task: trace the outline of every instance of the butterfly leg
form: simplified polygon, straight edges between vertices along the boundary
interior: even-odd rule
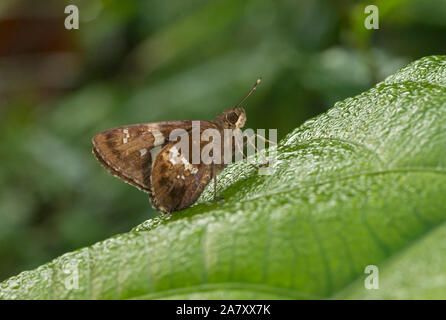
[[[239,148],[241,147],[238,145],[237,145],[244,159],[246,159],[249,165],[254,168],[257,169],[268,166],[269,165],[269,161],[263,156],[262,157],[267,161],[264,163],[262,163],[258,165],[254,165],[254,164],[248,162],[248,158],[247,157],[243,151],[244,150]],[[251,146],[253,146],[257,153],[260,153],[258,149],[256,147],[251,141],[251,137],[247,137],[247,141],[243,143],[243,148],[247,146],[248,142]],[[255,134],[254,137],[257,136],[264,138],[263,137],[257,134]]]
[[[248,160],[247,156],[243,153],[242,154],[244,159],[247,160],[248,166],[249,164],[252,168],[257,169],[258,169],[264,166],[268,165],[268,163],[256,165],[248,162]]]

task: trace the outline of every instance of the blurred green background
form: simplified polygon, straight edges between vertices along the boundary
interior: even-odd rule
[[[40,265],[65,252],[80,248],[129,229],[158,213],[151,208],[147,195],[109,175],[91,155],[91,138],[100,131],[119,125],[166,120],[189,119],[209,120],[222,110],[235,104],[247,92],[258,76],[264,77],[260,87],[245,105],[248,116],[247,128],[278,128],[279,139],[308,119],[326,110],[337,101],[362,92],[409,62],[423,56],[446,53],[446,0],[385,0],[381,1],[315,0],[216,0],[100,0],[66,1],[56,0],[22,1],[0,0],[0,280]],[[66,30],[64,8],[68,4],[77,4],[80,12],[80,30]],[[364,8],[369,4],[376,4],[380,11],[380,30],[366,30]]]

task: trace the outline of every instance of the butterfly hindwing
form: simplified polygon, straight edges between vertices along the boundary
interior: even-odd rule
[[[202,162],[196,164],[192,163],[192,135],[189,135],[189,154],[185,156],[182,150],[178,148],[177,141],[169,142],[159,153],[154,161],[152,168],[151,183],[151,201],[153,206],[158,210],[165,212],[170,212],[180,210],[189,206],[195,202],[201,194],[213,176],[214,164],[206,164]],[[209,142],[200,141],[200,151]],[[202,127],[201,131],[207,128]]]

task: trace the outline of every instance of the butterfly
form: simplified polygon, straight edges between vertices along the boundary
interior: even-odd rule
[[[117,127],[99,133],[92,139],[93,147],[92,152],[101,165],[113,175],[143,191],[148,193],[153,207],[164,213],[174,212],[188,207],[195,202],[212,179],[214,180],[214,199],[216,195],[216,175],[225,168],[226,164],[222,161],[218,163],[191,163],[190,159],[182,153],[178,153],[177,144],[179,138],[188,138],[191,146],[198,141],[193,140],[193,120],[178,120],[139,124]],[[207,129],[214,129],[221,133],[226,129],[240,129],[244,127],[247,118],[245,110],[240,106],[255,90],[261,79],[259,78],[246,96],[234,107],[222,112],[211,121],[199,121],[200,135]],[[206,143],[199,137],[198,143],[202,149]],[[181,135],[171,136],[174,131],[186,132]],[[177,161],[171,157],[175,155]]]

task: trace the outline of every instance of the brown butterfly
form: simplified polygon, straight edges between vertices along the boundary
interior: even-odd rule
[[[213,177],[214,181],[214,198],[216,194],[216,176],[227,165],[222,162],[218,164],[213,163],[207,164],[203,163],[193,164],[181,154],[177,154],[179,161],[172,161],[172,153],[177,151],[176,147],[177,139],[172,139],[171,133],[176,129],[182,129],[189,133],[192,129],[192,120],[179,120],[140,124],[119,127],[107,130],[97,135],[92,139],[93,145],[93,153],[102,166],[115,176],[149,194],[153,207],[163,213],[167,213],[183,209],[193,204],[198,198]],[[216,129],[223,134],[224,129],[241,129],[246,124],[246,111],[240,106],[255,90],[261,79],[259,78],[246,96],[234,107],[224,111],[215,117],[211,122],[205,121],[199,121],[200,127],[200,134],[207,129]],[[199,138],[200,148],[207,144]],[[191,146],[193,145],[192,134],[188,134]]]

